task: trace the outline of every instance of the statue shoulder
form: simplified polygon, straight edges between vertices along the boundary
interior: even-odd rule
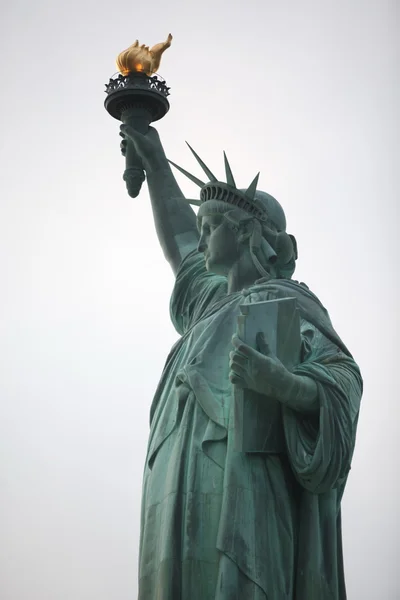
[[[314,301],[321,304],[318,298],[305,283],[294,280],[284,279],[261,279],[248,289],[243,291],[244,295],[248,294],[252,295],[256,295],[260,298],[258,301],[297,296],[305,296]]]
[[[294,280],[284,279],[271,279],[267,281],[258,281],[250,290],[252,295],[248,302],[261,302],[261,301],[292,297],[296,298],[298,308],[302,319],[306,322],[312,325],[314,330],[318,330],[321,334],[348,356],[352,356],[350,352],[334,329],[327,310],[315,294],[303,283]]]

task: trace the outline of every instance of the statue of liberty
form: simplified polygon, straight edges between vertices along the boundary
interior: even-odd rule
[[[220,182],[192,149],[207,178],[205,182],[176,166],[201,188],[199,200],[187,200],[178,186],[155,128],[143,135],[127,125],[121,125],[122,153],[130,139],[146,174],[157,234],[165,257],[172,268],[176,279],[170,303],[171,319],[180,337],[168,356],[151,408],[149,442],[144,470],[139,569],[139,600],[346,600],[342,550],[340,505],[352,459],[363,382],[357,365],[331,324],[327,311],[307,286],[292,280],[297,258],[296,239],[287,233],[284,210],[272,196],[257,189],[258,176],[247,189],[239,189],[225,155],[226,182]],[[291,370],[278,359],[265,335],[257,335],[257,348],[250,346],[236,333],[240,306],[286,298],[295,298],[300,315],[301,357]],[[240,452],[234,447],[235,421],[232,414],[234,389],[250,390],[279,405],[283,443],[264,452]],[[198,205],[197,215],[189,204]]]

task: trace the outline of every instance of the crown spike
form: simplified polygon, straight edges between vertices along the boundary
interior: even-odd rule
[[[206,184],[196,177],[175,163],[168,159],[167,159],[169,163],[179,170],[180,172],[190,179],[190,180],[201,188],[205,186]]]
[[[227,184],[236,189],[236,186],[232,171],[228,160],[225,151],[224,154],[224,159],[226,176]]]
[[[184,197],[181,197],[177,198],[171,198],[174,200],[182,200],[191,205],[200,206],[201,206],[202,203],[201,200],[195,199],[189,199]]]
[[[258,181],[260,173],[258,173],[246,191],[245,194],[251,201],[254,201],[257,188]]]
[[[203,170],[208,177],[210,182],[217,182],[218,180],[215,176],[210,170],[207,166],[193,149],[189,144],[190,143],[186,142],[187,145]]]

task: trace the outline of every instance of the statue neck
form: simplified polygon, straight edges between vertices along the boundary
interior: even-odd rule
[[[262,276],[257,270],[253,263],[250,252],[246,251],[241,256],[232,266],[227,275],[228,283],[228,294],[242,290],[244,288],[249,287],[262,277]]]

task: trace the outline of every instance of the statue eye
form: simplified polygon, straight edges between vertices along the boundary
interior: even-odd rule
[[[217,217],[218,218],[213,219],[210,225],[211,230],[214,230],[218,228],[222,221],[223,220]]]

